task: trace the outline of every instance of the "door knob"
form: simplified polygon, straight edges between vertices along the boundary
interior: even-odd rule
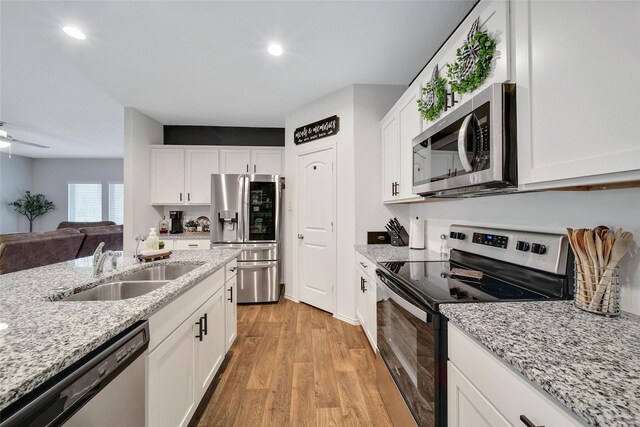
[[[298,234],[297,238],[298,236],[298,240],[299,238],[300,240],[304,239],[304,235],[302,234]]]

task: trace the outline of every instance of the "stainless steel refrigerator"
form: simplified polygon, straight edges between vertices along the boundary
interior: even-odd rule
[[[280,258],[281,198],[284,185],[284,178],[278,175],[222,174],[212,174],[211,219],[210,231],[212,247],[240,247],[242,251],[238,259],[237,290],[238,303],[277,302],[280,295]]]

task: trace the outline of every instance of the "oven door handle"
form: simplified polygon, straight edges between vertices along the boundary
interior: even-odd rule
[[[391,287],[396,288],[389,280],[383,272],[376,271],[380,279],[380,285],[387,296],[401,307],[418,319],[425,323],[432,323],[432,314],[419,308],[400,295],[401,289],[393,289]]]
[[[477,119],[473,113],[470,113],[464,120],[458,134],[458,153],[463,167],[466,172],[472,172],[473,168],[467,154],[466,149],[466,137],[470,123],[473,120],[477,121]]]

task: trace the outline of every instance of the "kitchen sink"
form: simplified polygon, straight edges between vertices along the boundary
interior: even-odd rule
[[[120,281],[103,284],[70,296],[63,301],[103,301],[120,300],[132,298],[140,296],[159,288],[169,282],[169,280],[141,280],[137,281]]]
[[[125,275],[120,278],[121,281],[168,281],[177,279],[177,278],[190,272],[201,265],[198,264],[176,264],[172,265],[158,265],[133,272]]]

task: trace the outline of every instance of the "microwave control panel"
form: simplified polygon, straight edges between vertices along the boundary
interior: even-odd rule
[[[508,238],[509,237],[495,234],[487,234],[474,232],[472,240],[474,243],[506,249],[508,244]]]

